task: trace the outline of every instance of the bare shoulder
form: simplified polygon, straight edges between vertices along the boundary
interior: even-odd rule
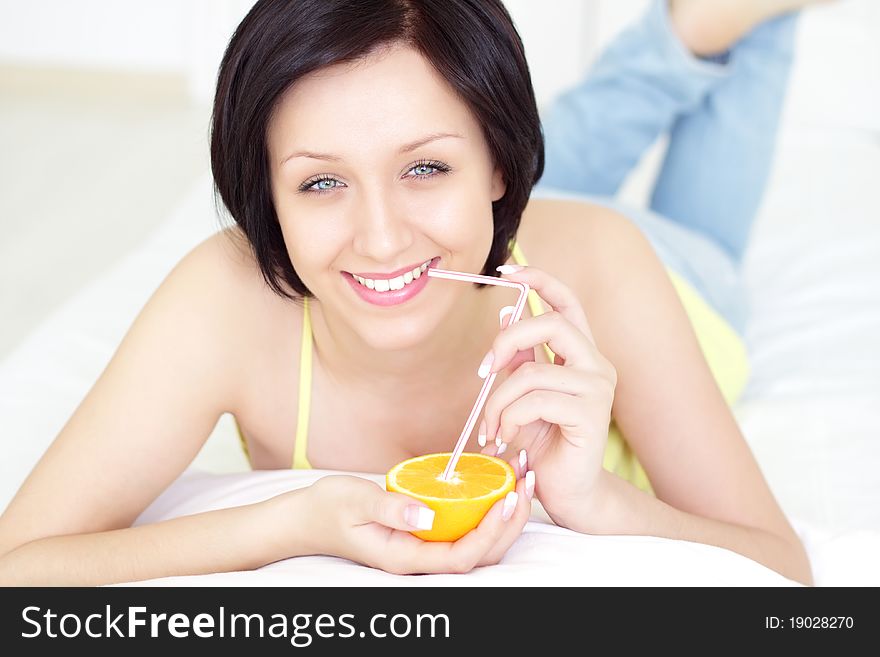
[[[557,199],[538,199],[530,201],[523,215],[517,239],[529,263],[547,271],[565,283],[583,299],[587,290],[596,293],[601,288],[612,284],[611,273],[627,274],[633,266],[641,266],[647,261],[654,260],[653,265],[657,265],[652,249],[640,230],[628,219],[615,210],[599,205],[582,201]]]
[[[174,289],[186,292],[199,291],[194,296],[208,304],[217,312],[248,319],[258,320],[269,314],[288,311],[296,305],[288,303],[270,289],[263,278],[258,265],[246,239],[239,229],[234,227],[225,229],[211,236],[192,249],[180,262],[169,277],[168,282]],[[238,322],[227,323],[223,325],[234,329],[239,327]]]
[[[240,351],[233,346],[237,344],[243,320],[249,313],[240,312],[251,296],[248,291],[253,277],[246,254],[234,230],[226,229],[211,236],[193,248],[178,262],[159,287],[142,313],[159,316],[162,322],[174,329],[180,337],[201,333],[205,343],[228,344],[228,358],[234,358]]]
[[[168,281],[176,294],[181,294],[210,320],[218,340],[226,346],[223,351],[228,366],[222,369],[232,378],[232,387],[236,392],[235,408],[225,409],[232,412],[241,411],[247,406],[248,382],[272,365],[278,354],[277,348],[284,349],[288,345],[297,343],[293,334],[298,331],[302,320],[302,307],[275,294],[265,282],[247,240],[238,228],[234,227],[218,232],[195,247],[178,265],[179,272],[172,272]]]
[[[260,276],[253,257],[249,251],[245,236],[237,228],[233,227],[219,231],[201,242],[188,252],[173,269],[166,282],[175,290],[184,286],[196,286],[214,300],[220,297],[229,299],[246,292]]]
[[[689,324],[663,264],[642,232],[631,220],[611,208],[581,201],[540,199],[531,202],[524,215],[518,239],[529,263],[552,274],[571,289],[581,303],[600,351],[616,366],[635,352],[634,343],[647,344],[643,330],[650,325],[645,319],[651,316],[685,336],[690,333]]]

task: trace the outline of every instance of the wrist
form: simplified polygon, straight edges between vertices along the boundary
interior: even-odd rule
[[[259,545],[258,551],[269,563],[293,557],[319,554],[320,550],[313,540],[316,535],[310,504],[308,499],[311,486],[278,495],[257,504],[260,531],[255,532]]]
[[[557,524],[581,533],[592,534],[610,534],[608,520],[613,513],[613,498],[617,476],[602,468],[589,494],[584,496],[566,508],[551,516]]]

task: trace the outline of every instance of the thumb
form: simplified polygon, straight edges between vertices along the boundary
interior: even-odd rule
[[[433,510],[420,501],[402,494],[394,492],[388,492],[379,489],[374,499],[367,503],[369,519],[385,526],[406,531],[426,530],[432,528],[435,514]]]

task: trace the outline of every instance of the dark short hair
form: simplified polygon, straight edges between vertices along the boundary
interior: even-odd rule
[[[532,188],[544,171],[544,145],[540,121],[522,42],[501,0],[259,0],[236,28],[220,65],[211,121],[210,151],[217,213],[223,215],[218,197],[249,241],[266,283],[282,297],[311,296],[289,258],[271,195],[267,129],[277,103],[286,90],[305,75],[333,64],[358,61],[384,47],[400,43],[412,47],[427,59],[466,104],[482,128],[495,165],[501,170],[506,187],[505,195],[493,204],[494,237],[482,274],[497,275],[495,268],[506,261]]]

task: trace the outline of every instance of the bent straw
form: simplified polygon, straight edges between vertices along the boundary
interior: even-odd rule
[[[427,268],[427,276],[463,282],[471,282],[515,288],[520,290],[520,295],[514,307],[508,327],[519,320],[527,300],[530,288],[527,284],[511,281],[489,276],[446,270]],[[447,465],[441,477],[442,481],[447,481],[451,478],[469,436],[487,398],[489,391],[494,383],[497,373],[491,373],[485,380],[471,412],[460,435]]]

